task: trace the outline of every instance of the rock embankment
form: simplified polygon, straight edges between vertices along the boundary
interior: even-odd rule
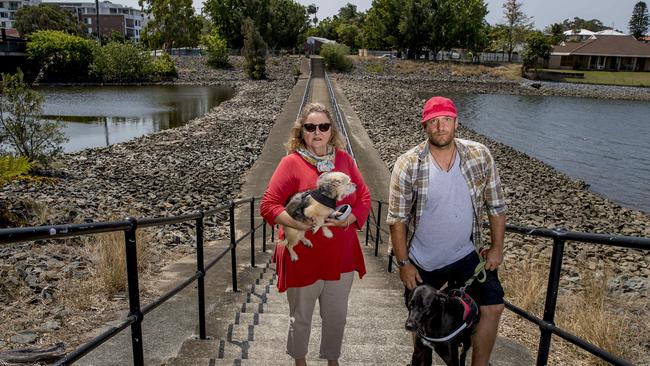
[[[224,102],[205,115],[191,121],[183,127],[163,131],[104,148],[96,148],[62,156],[55,162],[57,178],[50,183],[15,182],[0,189],[0,205],[30,226],[122,219],[128,215],[139,217],[161,217],[185,214],[214,207],[236,197],[243,182],[243,177],[261,152],[267,136],[294,84],[294,70],[300,63],[300,58],[270,58],[267,67],[269,80],[249,81],[238,67],[228,70],[213,70],[204,66],[204,59],[199,57],[183,57],[176,59],[179,75],[178,84],[225,84],[234,87],[236,92],[233,98]],[[3,309],[0,318],[4,325],[0,333],[0,349],[17,347],[9,338],[18,331],[35,329],[59,313],[43,309],[57,307],[57,296],[67,279],[88,277],[94,264],[89,253],[80,252],[78,241],[60,243],[27,243],[0,248],[0,305]],[[180,244],[186,247],[193,245],[193,229],[182,226],[157,228],[150,243],[156,255],[170,251]],[[208,223],[216,228],[208,239],[214,239],[228,228],[219,229],[223,224],[218,218]],[[79,329],[66,328],[58,332],[60,338],[66,333],[80,333]],[[234,57],[234,65],[241,64],[242,58]],[[33,317],[24,315],[39,314]]]
[[[647,214],[622,207],[603,197],[589,191],[584,183],[570,178],[542,162],[462,127],[459,132],[460,137],[482,142],[490,148],[497,162],[508,203],[508,222],[524,226],[550,228],[564,228],[575,231],[621,235],[650,237],[650,218]],[[408,146],[413,146],[424,139],[419,122],[423,101],[421,96],[423,91],[445,95],[452,93],[506,93],[519,94],[520,87],[510,82],[467,82],[449,81],[449,76],[433,81],[418,81],[416,88],[410,79],[403,80],[393,74],[390,82],[377,78],[338,75],[338,81],[389,169]],[[650,286],[650,253],[616,248],[604,248],[591,245],[567,245],[567,250],[570,255],[565,261],[564,270],[577,282],[578,278],[572,275],[578,271],[578,267],[611,268],[617,275],[612,281],[620,285],[620,291],[646,294]],[[549,241],[535,240],[519,236],[513,236],[507,249],[507,257],[513,260],[531,259],[549,255]],[[494,89],[493,85],[506,85]],[[638,93],[648,93],[642,89]]]

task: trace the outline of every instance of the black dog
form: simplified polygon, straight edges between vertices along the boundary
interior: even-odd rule
[[[415,332],[416,338],[411,362],[411,366],[430,366],[432,362],[432,347],[448,366],[456,366],[465,365],[466,353],[471,346],[471,338],[472,332],[478,322],[479,314],[478,305],[467,295],[452,291],[451,296],[435,289],[428,285],[419,285],[411,294],[409,305],[409,314],[405,326],[407,330]],[[462,350],[459,355],[459,348],[462,344]]]

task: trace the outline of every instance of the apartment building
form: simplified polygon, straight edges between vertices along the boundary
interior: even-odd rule
[[[40,3],[40,0],[0,0],[0,28],[14,28],[14,24],[15,14],[18,9],[26,5],[36,5]]]
[[[122,34],[128,39],[140,41],[142,32],[150,17],[140,10],[123,5],[111,3],[110,1],[101,1],[99,4],[99,22],[100,32],[103,37],[109,37],[114,30]],[[43,3],[55,4],[77,14],[79,21],[86,25],[86,30],[91,36],[95,36],[97,32],[97,18],[95,2],[78,2],[74,3],[70,2],[46,1]]]

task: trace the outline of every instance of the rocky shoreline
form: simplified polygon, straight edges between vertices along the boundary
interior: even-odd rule
[[[225,84],[236,88],[234,97],[184,126],[103,148],[90,149],[63,156],[58,162],[58,177],[53,184],[19,182],[0,188],[0,206],[8,209],[28,225],[37,225],[108,220],[126,216],[157,217],[190,213],[199,208],[210,208],[237,196],[245,174],[261,152],[266,138],[292,87],[299,58],[273,58],[268,61],[269,81],[249,81],[240,69],[241,58],[232,58],[236,67],[230,70],[211,70],[200,57],[175,58],[179,74],[176,84],[205,85]],[[422,103],[412,85],[426,91],[551,95],[650,100],[649,89],[539,83],[541,87],[533,87],[531,82],[510,81],[489,75],[459,76],[447,71],[401,74],[387,66],[383,74],[371,73],[358,65],[352,73],[336,77],[389,169],[405,146],[422,139],[417,120]],[[58,244],[28,243],[0,248],[0,321],[7,325],[0,330],[0,349],[19,348],[29,344],[52,344],[71,332],[79,334],[93,328],[88,323],[79,329],[62,321],[66,311],[56,301],[60,283],[89,276],[93,260],[77,248],[78,241]],[[510,207],[509,222],[536,227],[563,227],[574,230],[650,237],[650,219],[647,214],[623,208],[588,191],[583,183],[570,179],[541,162],[463,128],[461,136],[483,142],[491,148],[500,167]],[[567,262],[571,265],[587,260],[620,267],[617,277],[626,291],[648,294],[650,270],[650,257],[631,250],[608,249],[604,251],[578,251]],[[192,231],[182,225],[153,232],[153,250],[161,253],[191,251]],[[523,240],[512,246],[507,254],[509,258],[520,258],[529,254],[548,255],[537,241]],[[212,222],[215,238],[226,232],[223,222]],[[37,336],[10,338],[23,330],[33,331]]]

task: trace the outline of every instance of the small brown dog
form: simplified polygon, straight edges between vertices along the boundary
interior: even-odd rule
[[[356,185],[352,183],[350,177],[344,173],[338,172],[330,172],[321,174],[318,180],[316,189],[297,193],[290,199],[285,208],[286,212],[294,219],[303,223],[310,224],[314,224],[312,231],[314,234],[321,228],[325,237],[332,238],[332,233],[328,227],[324,226],[326,218],[333,213],[336,207],[336,202],[353,193],[356,189]],[[306,247],[313,247],[311,241],[305,238],[305,231],[283,225],[284,235],[284,239],[279,243],[286,246],[290,254],[292,262],[298,260],[298,256],[293,248],[300,240]]]

